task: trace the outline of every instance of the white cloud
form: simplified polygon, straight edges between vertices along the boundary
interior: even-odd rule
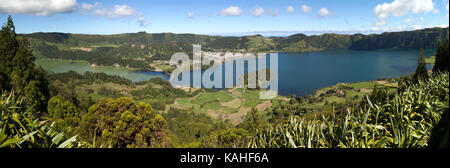
[[[115,5],[113,9],[112,10],[104,9],[96,9],[94,12],[95,15],[104,16],[106,16],[111,19],[123,17],[136,15],[137,13],[135,9],[129,6],[125,5]]]
[[[432,25],[424,26],[417,24],[415,24],[410,26],[406,26],[388,27],[372,27],[370,30],[373,32],[393,32],[406,31],[419,30],[417,29],[432,28],[437,27],[446,28],[450,25],[446,24],[438,25]]]
[[[374,24],[374,25],[380,27],[378,26],[383,26],[387,24],[387,22],[386,21],[382,19],[378,19]]]
[[[47,16],[59,13],[69,13],[73,12],[77,4],[76,0],[0,0],[0,13],[13,14],[24,14],[42,16]]]
[[[423,28],[422,27],[422,26],[415,24],[417,25],[413,25],[413,29],[415,30]]]
[[[331,15],[330,11],[326,8],[321,8],[318,12],[318,16],[323,17],[330,16]]]
[[[450,26],[447,24],[442,24],[440,25],[435,25],[434,27],[446,28]]]
[[[376,31],[382,30],[378,27],[373,27],[372,26],[371,31],[377,32]]]
[[[101,7],[101,4],[97,2],[93,4],[87,3],[83,3],[79,6],[82,8],[79,8],[79,12],[82,14],[88,14],[89,12],[95,10],[93,9],[97,9]]]
[[[265,11],[262,7],[257,7],[251,11],[251,13],[252,15],[257,17],[262,15],[266,12]]]
[[[420,21],[424,21],[424,17],[420,17],[420,19],[419,17]]]
[[[389,27],[382,27],[384,28],[377,27],[373,27],[371,30],[374,32],[394,32],[405,31],[409,31],[419,29],[422,27],[418,25],[413,25],[415,26],[405,26]]]
[[[137,19],[140,26],[143,27],[148,27],[146,26],[150,25],[150,21],[149,23],[145,18],[141,16],[142,17],[138,17],[138,19]]]
[[[278,16],[279,14],[279,10],[278,9],[272,10],[272,9],[266,12],[266,13],[271,16]]]
[[[380,18],[383,19],[389,17],[390,15],[397,16],[402,16],[407,14],[410,12],[415,13],[413,14],[432,12],[434,9],[434,3],[430,0],[395,0],[391,3],[385,3],[377,5],[375,9],[375,15]]]
[[[114,8],[114,13],[119,16],[130,16],[135,14],[136,12],[132,7],[125,5],[115,5]]]
[[[302,5],[301,9],[302,7],[302,12],[304,13],[308,13],[313,9],[311,7],[306,5]]]
[[[267,10],[263,9],[265,8],[260,7],[256,7],[256,8],[250,11],[250,12],[253,16],[257,17],[261,16],[265,14],[271,16],[277,16],[279,15],[279,11],[278,9],[272,10],[273,9]]]
[[[415,20],[411,17],[410,17],[406,19],[405,18],[404,23],[409,23]]]
[[[290,13],[293,13],[295,10],[296,9],[292,6],[288,6],[287,10],[289,14]]]
[[[193,19],[195,16],[193,12],[188,12],[187,15],[187,17]]]
[[[82,7],[83,10],[85,10],[89,11],[93,9],[94,7],[94,5],[87,3],[82,3],[81,7]]]
[[[93,14],[99,16],[104,16],[109,18],[110,19],[118,19],[124,17],[128,17],[135,18],[140,27],[148,27],[150,24],[150,22],[146,20],[144,16],[133,8],[127,5],[116,5],[111,9],[103,8],[101,4],[99,3],[94,3],[96,4],[91,4],[83,5],[82,3],[81,7],[86,10],[81,12],[87,13],[86,11],[93,11]]]
[[[434,8],[434,4],[432,0],[394,0],[393,2],[389,3],[378,4],[375,9],[374,12],[378,19],[375,25],[382,25],[380,26],[387,24],[386,19],[391,16],[402,16],[411,13],[415,14],[432,12],[434,13],[438,12],[438,10]],[[380,23],[384,23],[385,24],[380,24]]]
[[[220,15],[223,16],[239,16],[243,14],[244,14],[244,13],[240,7],[235,6],[231,6],[221,11]]]
[[[115,5],[114,8],[113,15],[116,16],[120,17],[125,16],[131,16],[136,14],[135,8],[134,10],[132,7],[125,5]]]
[[[85,15],[86,15],[90,12],[101,7],[101,4],[97,2],[93,4],[87,3],[83,3],[81,4],[79,9],[78,10],[79,13]]]

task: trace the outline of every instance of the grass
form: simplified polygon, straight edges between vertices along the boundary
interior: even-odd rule
[[[315,111],[322,111],[324,106],[327,101],[329,105],[334,102],[339,103],[343,103],[355,101],[359,101],[366,95],[370,95],[374,86],[385,86],[390,87],[389,92],[395,92],[398,86],[397,82],[388,80],[378,80],[376,81],[369,81],[349,83],[340,83],[333,86],[328,87],[320,89],[315,92],[313,96],[316,99],[323,99],[322,101],[304,104],[300,105],[303,108],[311,109]],[[330,93],[332,94],[327,94],[328,91],[342,91],[343,95],[336,94]]]
[[[236,125],[242,122],[247,113],[254,107],[260,104],[265,101],[259,99],[259,90],[250,90],[235,88],[236,89],[231,89],[216,91],[205,91],[198,94],[197,96],[185,98],[180,98],[176,99],[176,103],[168,106],[175,108],[182,109],[187,109],[192,108],[194,113],[202,113],[207,114],[214,118],[218,118],[227,119],[232,123]],[[258,112],[265,113],[265,109],[263,109]]]
[[[214,102],[208,103],[203,106],[205,109],[209,109],[217,111],[218,110],[222,108],[220,103],[216,101],[217,102]]]
[[[377,83],[372,81],[368,81],[370,82],[364,82],[350,83],[349,86],[350,86],[357,89],[372,89],[376,84],[377,86]]]
[[[169,72],[173,71],[173,70],[177,67],[168,65],[162,64],[164,65],[158,65],[157,68],[161,69],[161,70]]]
[[[196,99],[191,102],[198,105],[201,105],[218,100],[222,102],[227,102],[233,100],[234,98],[229,95],[224,91],[220,91],[216,92],[205,92],[197,97]]]
[[[238,109],[225,107],[223,107],[219,110],[223,113],[226,114],[236,113]]]
[[[352,99],[356,96],[360,97],[364,96],[364,93],[358,92],[354,90],[345,90],[345,98],[348,99]]]
[[[177,105],[178,104],[185,106],[187,106],[191,107],[195,105],[191,103],[188,98],[179,98],[181,99],[177,99],[176,103],[177,101]]]
[[[344,103],[345,101],[345,99],[340,97],[334,96],[330,96],[332,97],[328,97],[324,98],[324,101],[328,101],[330,103],[334,103],[332,102],[339,103]]]
[[[244,105],[246,107],[253,107],[257,105],[263,101],[259,99],[259,91],[253,90],[243,90],[242,94],[242,98],[245,100]]]
[[[176,68],[176,66],[169,65],[164,62],[166,61],[161,62],[155,61],[150,64],[150,66],[155,68],[156,70],[161,71],[167,73],[172,73]]]
[[[428,64],[435,64],[435,61],[436,57],[435,56],[431,56],[427,58],[425,58],[425,63]]]

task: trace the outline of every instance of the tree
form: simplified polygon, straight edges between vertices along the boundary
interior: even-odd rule
[[[65,100],[62,96],[58,95],[53,97],[48,101],[48,106],[47,110],[49,119],[55,122],[55,127],[58,131],[62,131],[66,129],[68,133],[73,133],[74,131],[73,127],[74,128],[78,126],[81,121],[81,117],[80,116],[79,111],[75,105],[74,105],[69,101]]]
[[[118,148],[123,148],[127,147],[132,148],[160,147],[167,146],[166,130],[166,120],[160,115],[155,112],[150,105],[143,103],[136,104],[132,99],[125,97],[122,98],[112,99],[104,99],[89,108],[89,112],[82,117],[80,132],[82,137],[83,138],[89,141],[96,137],[100,137],[103,144]]]
[[[16,38],[15,29],[11,17],[8,17],[8,21],[7,21],[6,25],[4,25],[0,31],[0,77],[2,80],[0,89],[6,90],[10,90],[11,88],[9,76],[10,73],[11,75],[13,65],[12,61],[15,56],[15,54],[18,49],[18,43]]]
[[[5,90],[10,90],[9,79],[9,77],[0,70],[0,91],[4,89]],[[0,65],[1,68],[4,65]],[[1,60],[0,63],[2,62]]]
[[[413,74],[412,74],[405,76],[400,77],[398,84],[398,91],[401,92],[403,91],[410,86],[410,85],[419,83],[419,81],[423,81],[429,78],[429,75],[425,66],[425,62],[423,48],[422,50],[421,48],[416,70]]]
[[[210,134],[210,135],[201,139],[200,145],[201,147],[218,148],[245,148],[251,137],[252,137],[250,133],[246,130],[242,128],[236,128],[230,127],[232,128],[228,128],[221,130],[216,131]]]
[[[375,85],[373,89],[373,91],[369,97],[371,102],[382,102],[388,99],[389,97],[389,91],[387,86],[383,86]],[[365,99],[363,99],[363,101],[368,101]]]
[[[30,107],[32,112],[37,116],[40,116],[39,112],[46,111],[49,94],[48,83],[45,72],[42,68],[36,68],[34,62],[35,58],[32,52],[30,45],[26,39],[17,38],[14,25],[11,17],[9,16],[6,25],[4,25],[0,31],[0,77],[2,81],[0,90],[16,92],[19,96],[23,97],[26,104]]]
[[[442,72],[447,71],[448,73],[449,67],[449,40],[448,37],[444,45],[440,42],[436,53],[435,55],[436,57],[435,66],[434,64],[433,72]]]
[[[264,124],[257,112],[257,110],[256,108],[252,108],[252,109],[247,115],[246,120],[240,127],[247,130],[252,132],[256,132],[261,129],[263,128],[263,124]]]
[[[424,80],[429,78],[429,76],[427,70],[425,66],[425,61],[423,48],[422,50],[421,48],[419,57],[418,62],[418,64],[415,72],[413,76],[413,80],[415,81],[419,81]]]

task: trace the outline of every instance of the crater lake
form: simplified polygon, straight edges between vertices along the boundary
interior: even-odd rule
[[[317,52],[293,53],[278,53],[279,90],[279,94],[284,96],[291,95],[303,96],[314,93],[318,89],[344,82],[354,82],[367,81],[385,78],[397,78],[401,76],[413,73],[416,68],[420,50],[416,49],[383,49],[364,51],[338,49],[340,50],[329,50]],[[161,72],[141,71],[130,70],[125,68],[103,67],[91,67],[88,62],[82,61],[53,60],[47,59],[37,59],[36,64],[41,66],[47,71],[57,73],[72,70],[76,72],[81,73],[88,71],[95,72],[103,72],[110,75],[117,75],[131,80],[135,82],[148,80],[159,76],[165,80],[169,80],[169,76]],[[427,48],[424,52],[426,57],[434,55],[436,50]],[[224,64],[217,66],[212,68],[224,68]],[[431,64],[426,66],[431,69]],[[246,67],[246,74],[248,72]]]

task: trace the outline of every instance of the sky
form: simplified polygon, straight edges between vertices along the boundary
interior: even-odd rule
[[[0,0],[0,21],[4,23],[10,14],[13,19],[18,33],[48,32],[81,33],[86,34],[110,34],[129,33],[143,31],[150,33],[170,32],[175,33],[187,33],[217,35],[238,35],[261,34],[267,36],[284,36],[297,33],[313,34],[334,33],[352,34],[357,33],[373,33],[412,30],[433,27],[448,27],[449,21],[449,0]]]

